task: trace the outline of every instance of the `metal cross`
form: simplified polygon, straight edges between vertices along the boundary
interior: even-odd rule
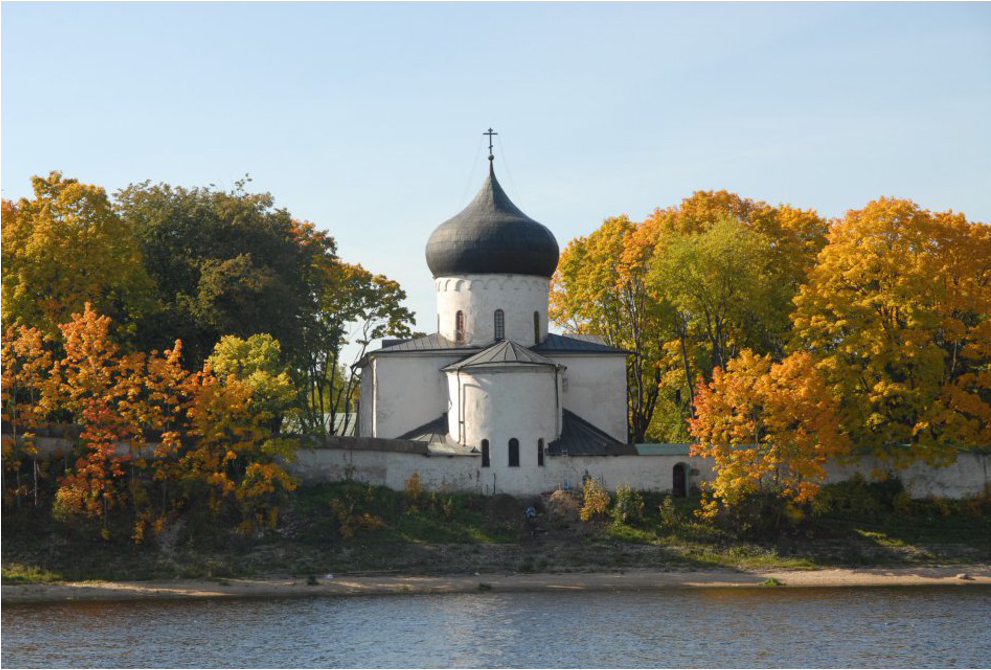
[[[486,132],[482,134],[489,137],[489,158],[490,162],[494,160],[494,157],[492,151],[493,149],[492,138],[494,135],[498,135],[498,133],[494,132],[491,127]]]

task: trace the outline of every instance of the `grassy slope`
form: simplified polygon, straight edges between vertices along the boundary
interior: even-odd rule
[[[244,537],[219,529],[223,524],[203,513],[191,513],[156,540],[136,547],[128,540],[126,528],[113,529],[118,540],[102,541],[93,527],[54,522],[47,510],[5,510],[3,517],[3,576],[4,582],[95,579],[136,580],[153,578],[350,573],[459,574],[481,572],[592,571],[626,569],[786,568],[805,569],[828,566],[924,565],[991,561],[991,517],[918,504],[908,517],[881,508],[817,518],[796,531],[748,541],[693,520],[697,500],[680,500],[664,517],[657,511],[661,496],[646,496],[645,519],[633,526],[605,519],[582,524],[571,510],[546,500],[520,501],[504,496],[490,498],[468,495],[421,495],[415,502],[386,489],[343,483],[301,488],[285,509],[277,531],[258,537]],[[524,523],[522,509],[532,501],[542,513],[530,526]]]

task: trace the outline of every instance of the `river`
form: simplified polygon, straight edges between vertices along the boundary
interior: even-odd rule
[[[419,595],[240,600],[95,602],[3,606],[2,612],[2,662],[4,667],[695,667],[991,667],[991,589],[978,587],[910,588],[755,588],[675,590],[646,592]]]

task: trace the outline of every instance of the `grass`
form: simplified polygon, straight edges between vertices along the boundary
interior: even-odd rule
[[[7,563],[5,562],[0,569],[0,577],[4,584],[39,583],[46,583],[64,581],[64,577],[61,573],[49,571],[34,565],[27,565],[20,563]]]
[[[665,501],[663,495],[645,494],[644,517],[625,524],[606,518],[588,524],[551,509],[546,498],[531,529],[523,523],[523,501],[464,494],[423,494],[413,497],[380,487],[343,482],[302,487],[285,504],[277,531],[251,537],[236,534],[203,509],[190,509],[165,542],[152,540],[139,547],[130,542],[127,523],[112,528],[112,541],[99,540],[99,528],[83,522],[58,523],[46,509],[3,510],[3,583],[32,583],[86,579],[133,580],[182,577],[221,580],[245,576],[296,576],[312,585],[321,574],[450,574],[647,569],[809,570],[822,567],[959,564],[991,561],[991,514],[972,506],[912,501],[907,514],[896,514],[888,501],[833,492],[835,509],[826,510],[797,527],[783,531],[743,534],[727,527],[697,520],[698,498]]]

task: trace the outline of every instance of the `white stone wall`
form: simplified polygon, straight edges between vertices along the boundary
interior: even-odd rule
[[[371,364],[362,369],[362,379],[360,416],[360,434],[369,437],[394,438],[438,417],[449,409],[448,393],[445,374],[439,369],[457,360],[460,356],[428,355],[411,352],[373,356]]]
[[[611,492],[623,484],[642,490],[667,491],[671,490],[673,467],[679,463],[690,463],[687,457],[666,456],[572,457],[545,457],[545,467],[497,468],[482,468],[480,456],[444,456],[333,448],[300,451],[295,462],[290,467],[291,472],[307,483],[342,480],[349,476],[360,481],[400,490],[413,472],[418,472],[423,488],[429,491],[468,492],[490,495],[500,493],[522,496],[551,491],[557,488],[580,488],[585,475],[601,480]],[[691,466],[698,469],[698,463]]]
[[[534,311],[539,314],[541,341],[546,337],[549,288],[549,279],[537,276],[505,274],[467,275],[435,277],[435,287],[437,298],[438,332],[451,341],[456,341],[456,313],[460,310],[465,314],[466,344],[470,346],[484,346],[494,341],[494,314],[497,309],[502,309],[505,316],[505,337],[526,346],[535,345],[533,321]]]
[[[547,357],[566,366],[563,376],[563,406],[622,443],[628,440],[627,429],[626,357],[622,355],[582,354],[561,354],[547,353]]]
[[[520,468],[509,474],[508,469],[482,468],[480,456],[439,456],[356,449],[326,448],[300,452],[297,461],[291,465],[292,472],[307,482],[343,480],[348,474],[358,480],[399,490],[412,472],[418,472],[425,490],[472,492],[484,494],[502,493],[523,496],[550,491],[560,487],[579,488],[585,475],[601,480],[611,492],[625,483],[635,489],[665,492],[672,491],[674,467],[681,462],[689,466],[691,474],[691,486],[713,478],[710,462],[679,455],[594,457],[545,457],[545,467]],[[956,463],[946,468],[915,466],[899,474],[912,497],[938,496],[956,498],[978,495],[990,485],[991,456],[972,452],[962,452]],[[855,466],[831,466],[829,481],[843,481],[858,473],[868,479],[876,464],[872,459],[865,459]]]

